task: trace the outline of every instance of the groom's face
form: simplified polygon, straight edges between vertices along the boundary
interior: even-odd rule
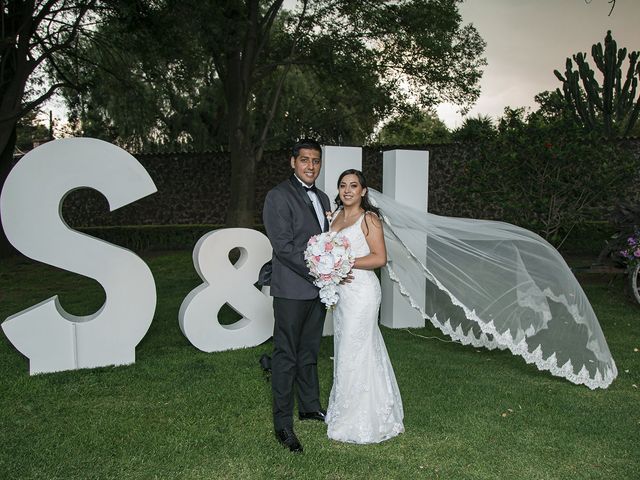
[[[321,159],[321,152],[314,149],[301,148],[297,157],[291,157],[291,166],[299,179],[309,186],[313,185],[320,172],[322,162]]]

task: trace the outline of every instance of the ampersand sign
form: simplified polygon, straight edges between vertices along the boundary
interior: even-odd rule
[[[254,346],[261,344],[272,336],[274,321],[271,298],[254,286],[257,280],[260,268],[271,258],[271,246],[266,236],[259,232],[251,229],[234,228],[214,231],[203,236],[197,243],[193,252],[194,267],[204,282],[189,293],[182,303],[179,313],[179,321],[182,332],[195,347],[206,352],[210,352]],[[220,325],[216,315],[226,303],[244,317],[231,325]],[[240,259],[233,265],[229,259],[229,253],[235,248],[240,249]]]

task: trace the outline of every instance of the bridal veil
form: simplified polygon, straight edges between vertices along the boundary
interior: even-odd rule
[[[370,188],[370,198],[381,210],[385,227],[389,275],[412,306],[436,327],[454,340],[477,347],[507,349],[541,369],[592,389],[608,387],[617,375],[617,369],[596,316],[583,290],[558,251],[542,238],[526,229],[502,222],[438,216],[407,207]]]

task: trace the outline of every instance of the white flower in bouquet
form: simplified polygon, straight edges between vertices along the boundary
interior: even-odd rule
[[[317,242],[310,245],[312,255],[317,256],[323,255],[325,252],[324,248],[325,248],[324,244],[320,242]]]
[[[336,247],[335,245],[331,253],[336,257],[341,258],[345,256],[346,255],[346,251],[345,247],[341,245],[337,245]]]
[[[348,275],[355,261],[355,257],[351,251],[349,240],[343,234],[332,232],[325,232],[310,238],[305,251],[304,257],[311,274],[315,279],[314,284],[320,288],[320,298],[327,308],[332,308],[338,301],[337,285]]]
[[[334,268],[335,262],[335,256],[331,253],[326,253],[328,254],[320,255],[320,259],[317,265],[317,272],[321,275],[331,274]]]
[[[319,294],[322,303],[328,306],[332,306],[336,304],[339,298],[337,291],[337,286],[333,282],[322,287]]]

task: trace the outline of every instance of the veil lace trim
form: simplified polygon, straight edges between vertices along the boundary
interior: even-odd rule
[[[393,249],[388,249],[388,263],[386,267],[390,278],[398,287],[400,292],[419,313],[447,336],[463,344],[490,349],[509,350],[512,354],[520,356],[529,364],[535,364],[539,370],[549,371],[553,375],[564,378],[575,384],[582,384],[591,389],[608,387],[616,377],[618,373],[615,363],[609,352],[602,334],[589,306],[592,318],[586,318],[575,303],[569,301],[564,293],[555,293],[548,287],[541,289],[529,276],[528,289],[522,292],[517,290],[517,305],[535,311],[540,322],[536,329],[533,324],[517,330],[514,337],[509,327],[500,332],[492,320],[486,321],[479,317],[474,308],[470,307],[465,300],[459,298],[439,280],[437,276],[415,255],[395,230],[393,222],[389,217],[389,211],[396,207],[395,203],[387,197],[381,199],[382,194],[373,191],[371,197],[373,203],[381,208],[381,216],[385,225],[385,236],[394,240],[401,246],[405,257],[413,263],[412,272],[414,268],[442,293],[446,294],[451,304],[461,309],[471,324],[465,328],[459,322],[455,327],[448,318],[440,320],[437,313],[428,314],[423,307],[411,294],[392,266],[399,255],[393,253]],[[554,321],[552,312],[544,300],[544,297],[564,306],[576,325],[586,326],[589,330],[589,342],[581,350],[594,350],[599,366],[588,368],[584,362],[572,362],[571,355],[562,365],[554,350],[550,355],[540,343],[531,351],[527,339],[546,329],[549,323]],[[479,328],[479,334],[473,333],[473,324]],[[377,199],[384,200],[387,208],[383,207]],[[514,229],[525,230],[506,224],[500,224]],[[575,280],[570,271],[565,273]],[[586,358],[581,351],[579,358]],[[410,215],[415,215],[422,212],[415,211]],[[594,320],[598,328],[593,328]],[[434,217],[438,217],[431,214],[422,213]],[[575,368],[581,365],[577,373]],[[587,362],[594,363],[590,358]],[[496,243],[504,240],[495,240]]]

